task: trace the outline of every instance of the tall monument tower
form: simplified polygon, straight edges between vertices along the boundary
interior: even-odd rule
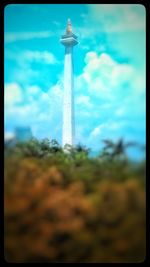
[[[70,19],[68,19],[67,27],[66,30],[66,34],[61,36],[60,42],[65,46],[65,52],[64,73],[64,89],[63,110],[63,128],[62,139],[62,143],[63,147],[66,144],[73,145],[74,143],[75,126],[74,125],[74,104],[73,83],[73,56],[72,58],[73,50],[73,46],[78,45],[77,36],[72,33],[72,28]]]

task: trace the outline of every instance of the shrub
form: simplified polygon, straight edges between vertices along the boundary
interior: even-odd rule
[[[122,168],[119,173],[113,168],[108,165],[107,172],[103,165],[96,160],[91,160],[84,161],[81,166],[76,166],[73,160],[66,164],[65,160],[59,159],[55,156],[46,159],[34,157],[26,158],[12,156],[5,159],[5,257],[8,262],[101,262],[139,262],[145,259],[145,190],[140,181],[135,174],[127,172],[123,181],[120,177],[124,177]],[[111,177],[116,175],[117,179]]]

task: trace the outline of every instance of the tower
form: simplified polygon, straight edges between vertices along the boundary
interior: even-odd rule
[[[63,109],[63,126],[62,139],[62,143],[63,147],[66,144],[73,145],[74,143],[75,126],[74,123],[74,104],[73,83],[73,56],[72,58],[73,50],[73,46],[78,45],[77,36],[72,33],[72,28],[70,19],[68,19],[67,27],[66,30],[66,34],[61,36],[60,42],[65,46],[65,50],[64,71],[64,88]]]

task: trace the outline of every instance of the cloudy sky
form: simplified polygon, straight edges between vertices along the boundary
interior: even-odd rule
[[[91,4],[12,4],[5,7],[4,39],[5,43],[5,75],[4,79],[5,85],[5,135],[9,134],[13,132],[16,126],[30,126],[32,130],[33,135],[38,138],[56,138],[61,144],[62,133],[63,76],[64,48],[59,41],[60,37],[65,31],[67,19],[71,19],[74,33],[78,36],[79,44],[74,49],[75,111],[76,143],[82,143],[94,150],[98,150],[102,145],[102,139],[108,139],[116,140],[121,137],[126,141],[136,141],[142,144],[145,143],[145,55],[145,9],[143,5]]]

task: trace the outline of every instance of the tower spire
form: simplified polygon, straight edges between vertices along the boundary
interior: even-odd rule
[[[72,33],[72,27],[70,18],[68,18],[67,26],[66,31],[67,35],[68,34]]]

